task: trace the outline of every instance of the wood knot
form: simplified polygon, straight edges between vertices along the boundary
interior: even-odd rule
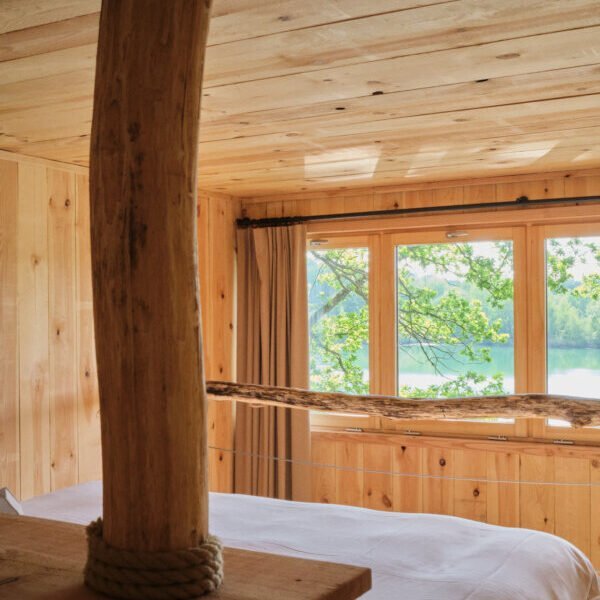
[[[591,462],[592,469],[593,468],[599,468],[600,466],[600,461],[596,459],[593,459]]]
[[[128,131],[130,141],[132,142],[136,141],[139,137],[141,129],[140,124],[137,122],[132,122],[129,126],[127,131]]]
[[[387,507],[390,508],[392,507],[392,503],[389,497],[385,494],[383,494],[382,499],[383,504]]]
[[[496,58],[502,60],[506,60],[515,59],[520,57],[520,53],[505,53],[507,54],[503,54],[496,56]]]
[[[446,460],[444,458],[440,458],[439,463],[439,465],[443,467],[446,466]]]
[[[478,497],[480,494],[480,492],[478,488],[475,488],[473,491],[473,495],[474,497]]]

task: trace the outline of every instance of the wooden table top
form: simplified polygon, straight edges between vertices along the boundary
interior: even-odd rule
[[[83,569],[87,554],[84,526],[28,517],[0,515],[0,597],[7,600],[98,600],[103,597],[83,586]],[[354,600],[371,588],[371,571],[366,568],[235,549],[224,548],[225,578],[220,590],[206,597],[221,600]]]

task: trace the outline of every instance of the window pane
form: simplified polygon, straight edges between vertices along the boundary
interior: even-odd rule
[[[571,237],[546,240],[547,300],[547,331],[548,393],[588,397],[599,397],[600,383],[600,237]],[[550,425],[568,426],[567,421],[549,420]]]
[[[310,347],[310,389],[324,391],[336,391],[352,393],[369,393],[369,345],[368,269],[369,253],[367,248],[344,248],[344,249],[310,250],[307,254],[307,265]]]
[[[400,395],[423,397],[448,397],[513,393],[514,389],[513,247],[510,241],[497,241],[397,246],[398,383]],[[497,419],[501,422],[513,422],[509,419]]]

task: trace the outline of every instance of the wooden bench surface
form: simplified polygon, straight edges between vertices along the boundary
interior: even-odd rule
[[[0,515],[0,597],[4,600],[97,600],[104,598],[84,587],[82,574],[87,553],[84,526],[27,517]],[[353,600],[368,591],[371,585],[371,571],[367,568],[288,557],[257,552],[226,548],[224,552],[225,564],[225,580],[218,592],[206,597],[221,600]]]

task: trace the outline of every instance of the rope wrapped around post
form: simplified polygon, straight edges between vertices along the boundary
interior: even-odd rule
[[[164,552],[153,552],[122,550],[107,545],[104,540],[102,519],[98,518],[87,527],[88,557],[84,573],[85,582],[92,589],[107,596],[129,600],[185,600],[195,598],[216,591],[223,579],[223,568],[222,545],[216,537],[210,535],[205,542],[193,548]]]

